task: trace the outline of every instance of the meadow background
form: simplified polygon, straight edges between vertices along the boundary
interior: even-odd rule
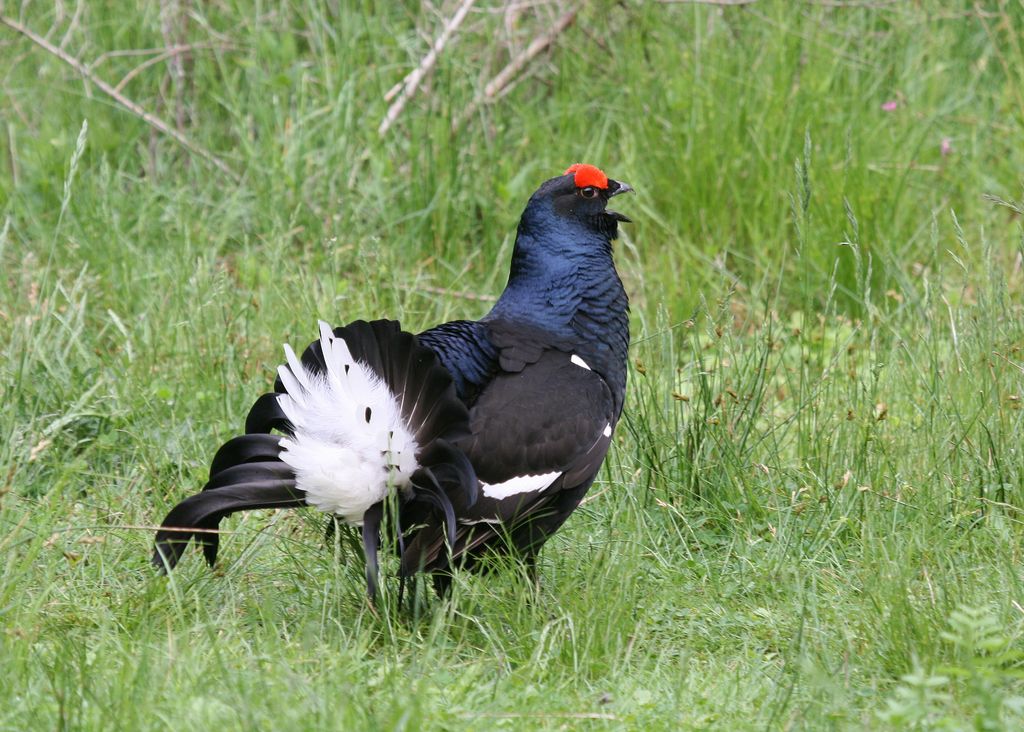
[[[177,0],[158,3],[0,1],[0,725],[1,729],[1011,729],[1023,725],[1024,303],[1024,1],[762,0],[734,7],[682,2]],[[610,458],[586,502],[542,553],[539,589],[512,570],[487,578],[458,577],[453,598],[410,613],[366,605],[359,557],[325,542],[318,516],[264,511],[230,519],[215,573],[192,553],[170,579],[149,567],[153,523],[200,484],[214,448],[241,428],[248,405],[269,386],[284,341],[301,347],[316,334],[316,321],[398,316],[410,330],[484,313],[503,286],[517,218],[533,188],[577,160],[597,164],[638,191],[617,207],[635,219],[617,245],[617,261],[634,303],[629,401]],[[471,6],[422,81],[382,135],[394,91],[459,12]]]

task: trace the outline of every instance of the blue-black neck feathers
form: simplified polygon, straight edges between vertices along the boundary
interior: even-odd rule
[[[531,199],[520,220],[506,289],[484,321],[521,323],[550,337],[553,344],[570,348],[608,381],[621,407],[621,397],[625,389],[627,352],[629,340],[628,317],[628,299],[613,262],[612,241],[616,238],[619,215],[603,210],[589,210],[585,201],[577,203],[574,191],[566,193],[565,176],[545,183]]]

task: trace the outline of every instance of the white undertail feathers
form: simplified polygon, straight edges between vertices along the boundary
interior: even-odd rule
[[[295,430],[293,436],[283,439],[280,458],[295,471],[297,487],[303,491],[307,502],[325,512],[337,515],[350,523],[360,524],[366,510],[386,496],[390,488],[402,489],[409,487],[411,474],[417,469],[416,454],[418,448],[413,435],[403,420],[399,403],[385,383],[369,367],[353,358],[345,341],[335,337],[327,324],[320,321],[320,340],[327,373],[317,373],[305,367],[289,345],[285,347],[287,363],[279,367],[279,376],[287,392],[278,397],[278,403]]]

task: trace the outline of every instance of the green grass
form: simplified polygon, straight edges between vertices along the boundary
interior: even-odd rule
[[[193,2],[179,42],[200,44],[176,78],[163,62],[142,69],[122,91],[173,124],[238,171],[237,183],[127,113],[57,59],[0,25],[0,729],[1011,729],[1023,723],[1024,294],[1021,172],[1024,168],[1024,3],[877,3],[867,9],[764,0],[743,8],[595,2],[507,95],[453,126],[490,78],[555,17],[547,5],[508,21],[495,1],[474,12],[388,136],[377,136],[386,91],[418,63],[442,22],[418,3]],[[396,315],[411,329],[486,312],[486,297],[501,292],[518,212],[537,183],[581,159],[598,164],[639,191],[619,207],[634,218],[617,251],[633,304],[633,358],[627,409],[606,467],[587,501],[542,553],[539,590],[512,569],[486,578],[458,577],[451,602],[432,601],[418,616],[365,604],[359,558],[324,544],[316,515],[263,512],[226,521],[220,568],[211,573],[194,554],[168,579],[149,568],[153,523],[200,484],[213,449],[240,428],[246,408],[268,385],[283,342],[302,345],[315,335],[315,321]],[[89,64],[112,50],[164,48],[159,4],[0,4],[0,9]],[[148,56],[110,55],[94,71],[114,84]]]

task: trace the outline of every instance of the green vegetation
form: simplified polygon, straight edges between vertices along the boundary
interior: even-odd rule
[[[491,103],[475,104],[489,80],[561,12],[551,4],[478,3],[386,136],[377,135],[388,90],[420,62],[456,3],[416,3],[274,1],[0,3],[0,15],[46,37],[127,96],[225,161],[238,181],[143,122],[8,24],[0,25],[0,681],[0,729],[1008,729],[1023,725],[1024,513],[1024,207],[1024,4],[1021,0],[847,3],[762,0],[743,7],[595,1]],[[606,469],[585,504],[542,553],[539,589],[513,570],[457,580],[454,598],[408,613],[365,605],[361,566],[345,548],[325,545],[320,516],[266,511],[229,520],[217,572],[191,554],[170,579],[150,570],[151,527],[175,501],[199,488],[215,446],[236,432],[251,401],[266,389],[286,341],[300,347],[316,335],[316,321],[396,315],[411,329],[482,314],[503,283],[517,216],[536,184],[578,160],[598,164],[639,191],[618,207],[633,217],[616,255],[634,303],[634,357],[627,411]],[[192,53],[162,58],[158,50],[183,43]]]

